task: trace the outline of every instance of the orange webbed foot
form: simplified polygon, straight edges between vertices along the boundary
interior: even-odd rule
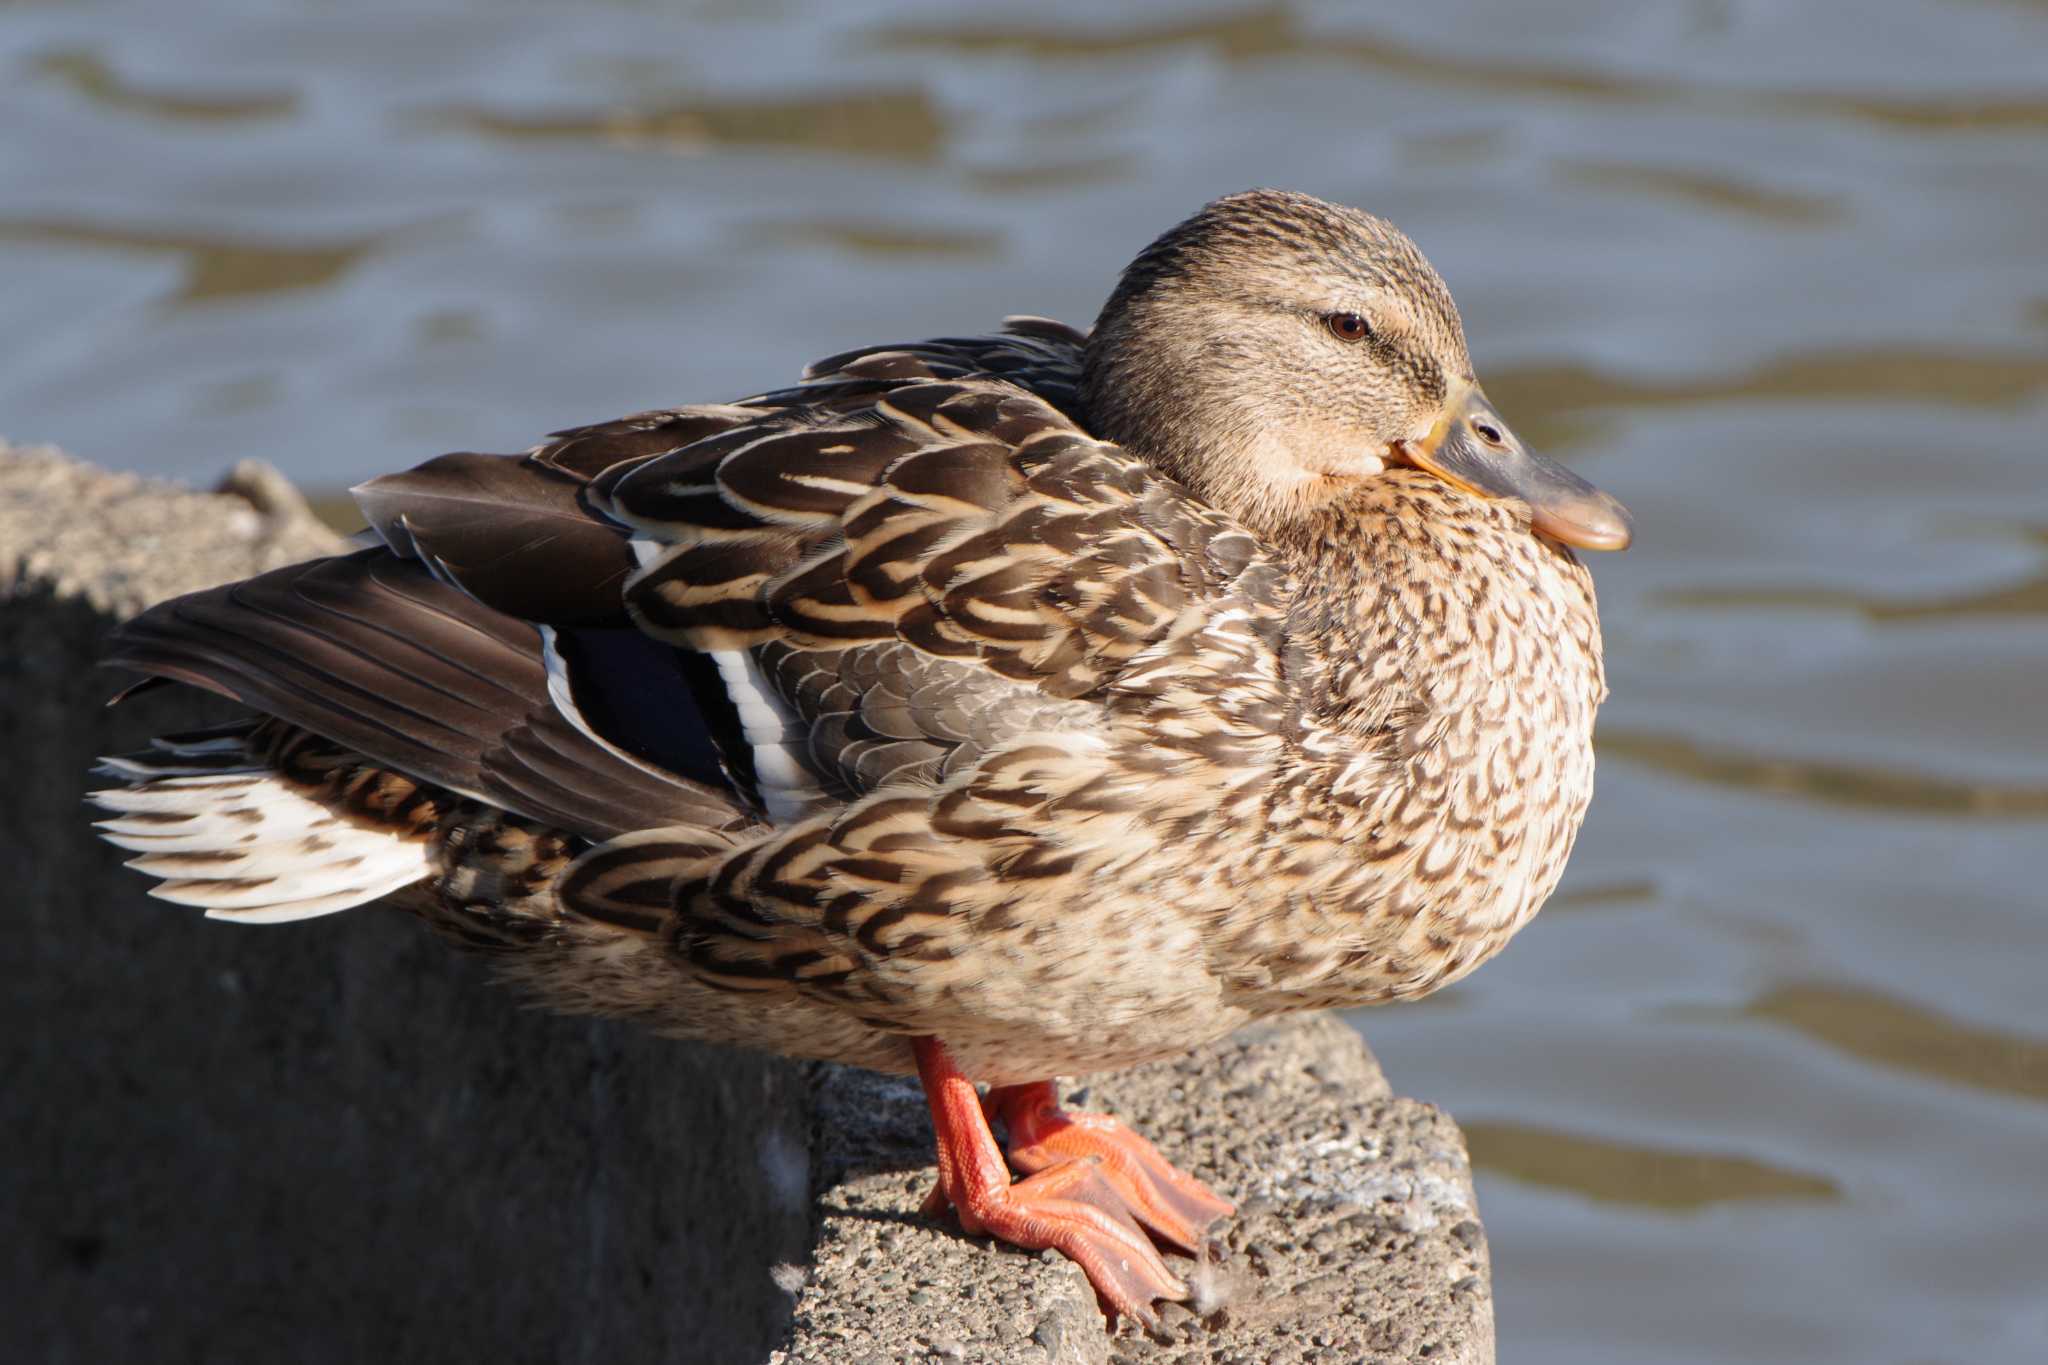
[[[1018,1171],[1032,1173],[1055,1168],[1060,1162],[1097,1158],[1103,1178],[1129,1211],[1151,1234],[1192,1254],[1201,1251],[1205,1230],[1211,1223],[1234,1212],[1233,1205],[1167,1161],[1148,1140],[1112,1117],[1061,1109],[1053,1082],[993,1088],[987,1098],[989,1112],[1003,1119],[1009,1131],[1008,1160]]]
[[[918,1039],[913,1043],[937,1138],[940,1181],[922,1210],[931,1215],[951,1205],[966,1231],[986,1234],[1029,1250],[1055,1249],[1082,1267],[1107,1313],[1133,1317],[1151,1329],[1159,1324],[1153,1301],[1187,1299],[1188,1287],[1172,1274],[1140,1223],[1152,1224],[1152,1213],[1137,1213],[1128,1201],[1119,1171],[1130,1159],[1119,1156],[1116,1167],[1097,1149],[1063,1155],[1033,1151],[1044,1160],[1031,1174],[1013,1184],[972,1081],[959,1071],[937,1039]],[[1125,1138],[1141,1144],[1158,1165],[1226,1211],[1230,1207],[1166,1164],[1148,1144],[1119,1128]]]

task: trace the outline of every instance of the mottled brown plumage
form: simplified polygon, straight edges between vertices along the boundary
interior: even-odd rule
[[[801,385],[727,405],[656,412],[564,433],[522,458],[452,455],[358,490],[385,547],[166,603],[120,632],[115,662],[228,693],[275,717],[116,761],[110,833],[223,917],[289,918],[391,893],[561,1009],[621,1014],[673,1034],[924,1075],[941,1135],[941,1192],[969,1225],[1081,1259],[1112,1308],[1137,1313],[1180,1288],[1130,1222],[1186,1246],[1225,1205],[1121,1137],[1076,1137],[1032,1082],[1173,1054],[1277,1011],[1414,998],[1496,953],[1554,888],[1592,790],[1592,716],[1604,692],[1592,583],[1565,542],[1613,548],[1628,537],[1618,504],[1522,448],[1477,390],[1451,296],[1409,241],[1379,219],[1297,195],[1262,191],[1218,201],[1146,249],[1089,333],[1017,319],[1000,335],[853,351],[813,365]],[[1040,1174],[1010,1190],[962,1077],[988,1083],[1034,1139],[1011,1160]],[[295,881],[294,839],[347,845]],[[1107,1156],[1110,1193],[1072,1162]],[[352,887],[347,853],[376,873]]]

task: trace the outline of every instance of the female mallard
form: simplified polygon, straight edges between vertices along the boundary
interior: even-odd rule
[[[1124,274],[1092,333],[1020,318],[997,336],[858,350],[817,363],[799,385],[730,404],[653,412],[563,433],[520,458],[456,453],[356,490],[382,545],[166,602],[116,633],[113,663],[235,697],[261,715],[107,762],[106,835],[162,881],[155,894],[252,923],[304,918],[391,896],[563,1009],[627,1016],[665,1033],[922,1076],[938,1138],[936,1210],[951,1205],[966,1228],[1079,1261],[1109,1309],[1151,1320],[1153,1300],[1186,1294],[1144,1233],[1191,1250],[1228,1205],[1110,1119],[1061,1112],[1049,1077],[1166,1057],[1279,1011],[1417,997],[1472,970],[1529,918],[1555,885],[1591,794],[1593,713],[1604,692],[1592,583],[1567,546],[1622,548],[1630,535],[1620,504],[1520,444],[1477,387],[1451,296],[1411,242],[1380,219],[1297,194],[1257,191],[1218,200],[1150,245]],[[974,1082],[1008,1126],[1010,1179]]]

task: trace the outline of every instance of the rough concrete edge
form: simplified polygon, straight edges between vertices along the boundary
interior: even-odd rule
[[[287,479],[262,461],[242,461],[210,493],[98,468],[48,445],[16,446],[0,436],[0,462],[6,462],[0,502],[0,602],[33,584],[57,598],[79,600],[112,617],[127,617],[164,598],[218,583],[223,572],[253,573],[346,549],[346,540],[319,522]],[[78,515],[83,507],[113,509],[113,523]],[[212,535],[194,536],[193,525],[213,526]]]
[[[1149,1339],[1128,1322],[1110,1334],[1079,1271],[1059,1258],[996,1247],[915,1213],[933,1178],[921,1096],[913,1082],[822,1068],[814,1079],[814,1167],[821,1224],[812,1267],[797,1291],[792,1333],[773,1365],[846,1365],[914,1360],[1064,1365],[1242,1362],[1493,1361],[1490,1271],[1463,1138],[1448,1116],[1426,1104],[1393,1096],[1361,1038],[1335,1017],[1304,1016],[1258,1026],[1188,1056],[1069,1087],[1069,1100],[1115,1113],[1154,1139],[1169,1157],[1239,1203],[1238,1215],[1215,1228],[1222,1255],[1205,1267],[1179,1263],[1198,1286],[1196,1311],[1169,1305],[1163,1339]]]

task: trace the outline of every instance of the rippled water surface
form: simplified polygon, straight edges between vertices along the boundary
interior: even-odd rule
[[[2048,1360],[2048,438],[2048,6],[2037,0],[1633,0],[1385,6],[1048,5],[270,0],[97,4],[0,2],[0,430],[116,465],[205,481],[250,454],[324,489],[455,446],[511,450],[562,424],[757,389],[842,346],[982,327],[1015,310],[1088,321],[1122,262],[1153,233],[1214,194],[1260,182],[1303,188],[1391,215],[1419,239],[1456,289],[1487,387],[1521,429],[1631,503],[1639,548],[1598,562],[1614,693],[1602,725],[1601,790],[1563,893],[1504,958],[1433,1002],[1360,1018],[1399,1086],[1449,1105],[1471,1132],[1496,1263],[1503,1358],[1515,1362]]]

